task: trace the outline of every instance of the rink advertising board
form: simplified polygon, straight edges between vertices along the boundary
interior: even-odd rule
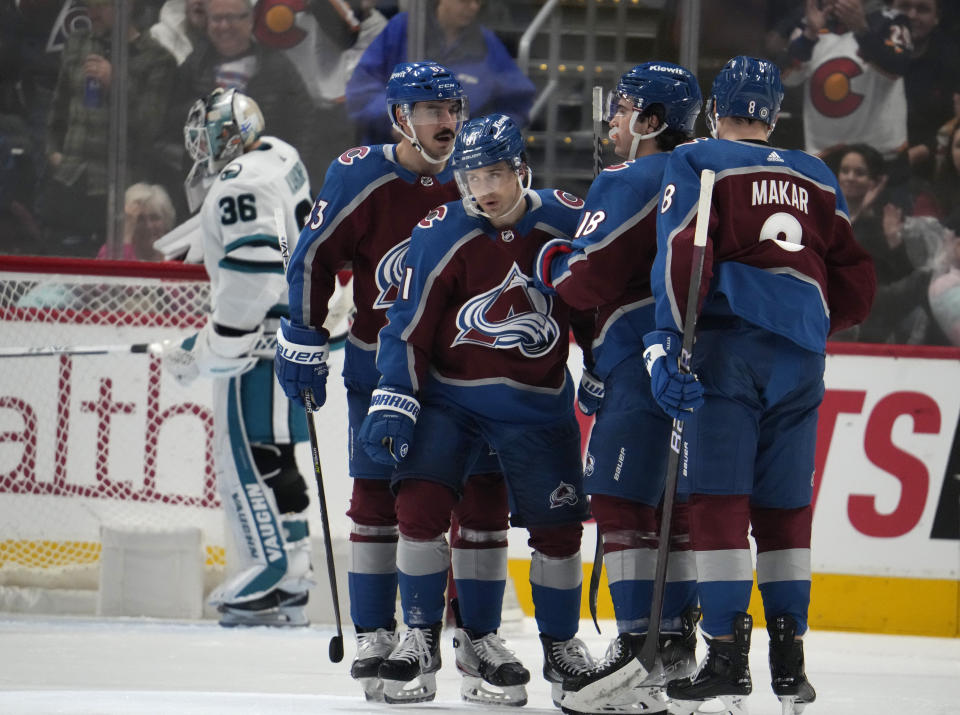
[[[945,636],[957,636],[960,586],[960,450],[958,434],[960,407],[960,349],[837,344],[828,347],[825,380],[826,394],[821,408],[816,459],[812,556],[813,580],[810,622],[813,628]],[[511,559],[511,568],[522,604],[532,612],[524,562]],[[592,565],[596,530],[591,523],[585,530],[583,551],[585,585]],[[614,618],[605,580],[600,589],[599,616]],[[511,557],[517,557],[525,550],[521,532],[511,536]],[[756,586],[750,606],[758,626],[764,623]],[[585,594],[581,614],[589,619]]]
[[[960,349],[831,344],[826,365],[826,395],[821,409],[814,493],[812,626],[816,628],[957,636],[960,579],[960,451],[957,434],[960,405]],[[162,372],[155,356],[129,355],[121,370],[117,358],[63,357],[16,359],[0,376],[0,557],[33,548],[39,542],[56,542],[58,558],[97,560],[97,526],[122,506],[125,518],[137,523],[176,522],[202,526],[208,537],[208,567],[221,560],[222,517],[212,479],[209,386],[199,382],[186,390]],[[351,488],[346,461],[346,398],[340,375],[344,351],[332,352],[327,404],[316,417],[331,524],[335,539],[347,539],[350,526],[345,516]],[[510,537],[510,571],[521,606],[532,615],[528,578],[529,554],[524,530],[513,530]],[[99,326],[72,332],[69,344],[154,340],[168,336],[152,327],[137,327],[122,333]],[[583,549],[586,584],[595,547],[595,529],[591,523],[585,528]],[[600,617],[614,617],[605,582],[600,590]],[[309,449],[303,444],[297,452],[303,474],[311,473]],[[578,381],[581,361],[579,351],[571,349],[570,368]],[[70,556],[64,544],[82,545],[81,556]],[[760,625],[759,595],[754,592],[754,614]],[[45,452],[53,457],[45,466],[39,456]],[[320,516],[313,500],[311,521]]]

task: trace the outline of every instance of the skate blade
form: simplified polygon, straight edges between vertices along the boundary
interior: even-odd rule
[[[428,702],[434,700],[436,693],[436,678],[435,673],[421,674],[410,681],[402,681],[383,679],[383,698],[386,703],[393,704]]]
[[[461,696],[464,701],[481,704],[519,707],[527,704],[527,693],[524,685],[510,686],[497,686],[483,681],[481,677],[464,675],[461,684]]]
[[[384,702],[383,687],[383,681],[376,677],[370,677],[366,678],[357,678],[363,690],[366,701],[371,702]]]
[[[796,696],[780,696],[780,699],[782,711],[781,715],[800,715],[803,711],[807,703]]]
[[[227,605],[222,607],[219,625],[226,627],[257,627],[261,626],[285,628],[300,627],[308,627],[310,623],[303,606],[287,607],[281,607],[264,611],[247,611],[230,609]]]
[[[662,688],[644,686],[625,693],[616,701],[609,701],[596,704],[585,710],[578,710],[571,707],[565,698],[561,703],[561,710],[568,715],[616,715],[620,714],[643,715],[669,715],[668,704],[662,692]]]
[[[725,695],[707,700],[687,700],[671,699],[667,712],[671,715],[748,715],[747,696],[739,695]]]
[[[601,679],[584,685],[580,690],[563,692],[562,704],[575,711],[582,712],[590,712],[598,703],[617,702],[622,701],[628,692],[642,685],[647,679],[650,673],[634,658],[622,668]]]

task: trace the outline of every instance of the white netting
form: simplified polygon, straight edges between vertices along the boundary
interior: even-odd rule
[[[0,585],[96,588],[100,526],[153,530],[186,527],[202,528],[208,571],[224,568],[223,525],[213,472],[211,382],[199,380],[186,389],[162,371],[160,359],[152,354],[118,354],[0,357]],[[200,266],[3,258],[0,264],[0,345],[7,347],[81,346],[145,343],[188,335],[203,326],[208,308],[209,284]]]

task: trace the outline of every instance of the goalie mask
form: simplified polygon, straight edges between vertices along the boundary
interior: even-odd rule
[[[185,148],[195,163],[185,183],[190,210],[195,211],[203,201],[211,179],[232,160],[242,155],[261,135],[264,130],[264,119],[256,102],[251,98],[233,89],[216,88],[206,99],[198,99],[190,109],[184,128]]]
[[[653,138],[669,128],[688,137],[693,137],[695,122],[702,106],[702,96],[695,76],[684,67],[667,62],[646,62],[635,66],[620,77],[615,91],[609,94],[607,122],[623,112],[620,100],[626,100],[634,110],[625,123],[633,139],[628,158],[634,158],[640,140]],[[663,122],[658,130],[644,134],[636,133],[635,125],[639,118],[656,105],[660,105],[663,110]],[[617,129],[612,128],[610,132],[621,131],[622,122]]]
[[[456,181],[465,205],[471,211],[490,219],[508,215],[519,206],[530,189],[532,173],[526,163],[523,138],[519,129],[510,117],[502,114],[493,114],[468,121],[456,140],[451,163]],[[513,186],[514,182],[519,189],[518,196],[511,206],[505,210],[498,209],[492,214],[484,209],[481,203],[485,195],[502,191]]]
[[[781,82],[779,68],[774,63],[761,59],[744,56],[739,56],[728,61],[713,82],[710,97],[707,102],[707,122],[712,136],[717,137],[717,119],[729,116],[760,120],[769,125],[768,134],[773,131],[784,93]]]
[[[386,86],[386,105],[392,126],[413,145],[416,150],[430,163],[441,164],[449,159],[453,150],[440,157],[434,157],[425,151],[417,134],[417,127],[440,123],[452,115],[456,123],[454,134],[458,134],[468,116],[468,101],[460,82],[452,72],[443,66],[432,62],[402,62],[395,66]],[[407,123],[407,130],[398,122],[397,112]],[[452,104],[444,109],[443,104]]]

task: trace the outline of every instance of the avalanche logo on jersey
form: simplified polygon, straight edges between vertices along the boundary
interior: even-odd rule
[[[560,335],[559,325],[551,315],[552,298],[529,286],[531,281],[514,263],[504,280],[498,286],[467,301],[459,310],[457,316],[457,326],[460,331],[450,347],[466,343],[476,344],[498,349],[518,348],[525,357],[536,358],[549,352],[556,344]]]
[[[404,260],[410,245],[410,237],[395,246],[382,257],[377,266],[375,274],[376,285],[380,292],[373,304],[373,309],[387,310],[396,300],[403,277]]]
[[[565,505],[574,506],[579,502],[575,487],[570,484],[561,481],[558,487],[551,492],[549,499],[550,509],[558,508]]]

